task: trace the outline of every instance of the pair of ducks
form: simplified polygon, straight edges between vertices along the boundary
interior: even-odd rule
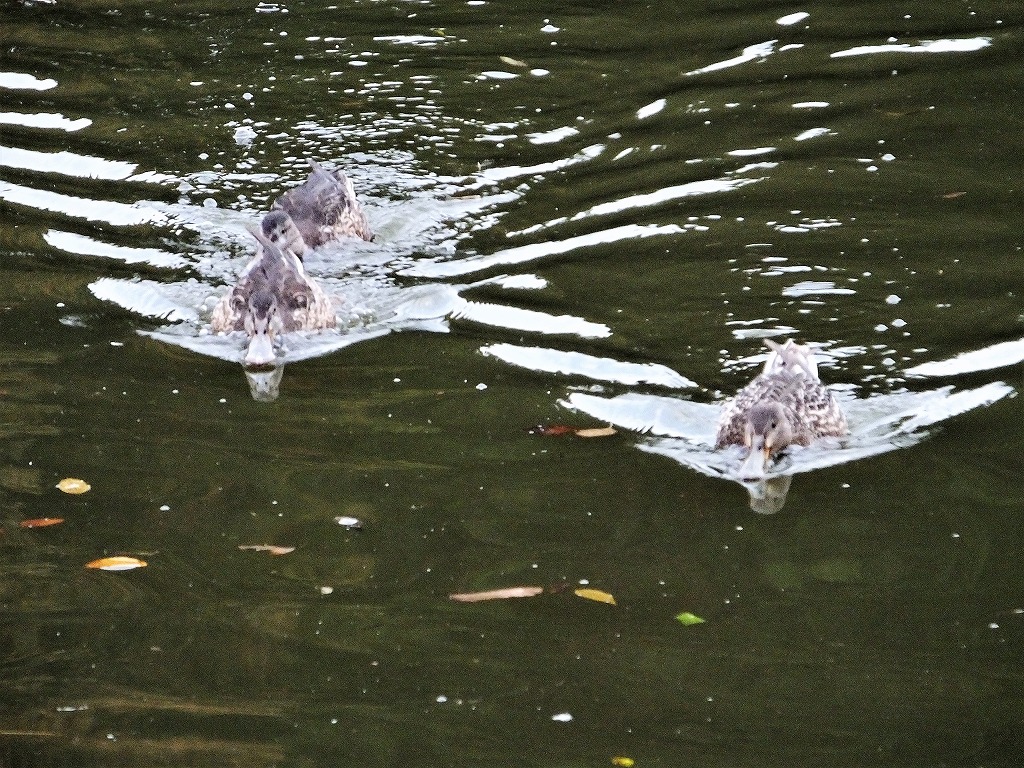
[[[257,255],[240,275],[238,283],[216,306],[210,323],[215,332],[244,331],[249,339],[244,362],[247,366],[266,366],[275,363],[275,347],[282,333],[319,330],[336,326],[334,305],[320,286],[305,274],[302,259],[310,250],[348,235],[372,241],[373,234],[350,180],[341,170],[329,171],[312,161],[308,181],[278,197],[258,229],[251,230],[257,241]],[[716,449],[739,444],[749,452],[740,470],[741,478],[762,478],[777,455],[791,445],[807,445],[821,437],[848,435],[847,421],[833,394],[821,383],[811,348],[789,340],[784,344],[764,340],[771,351],[762,372],[723,407],[717,428]]]
[[[351,180],[340,170],[329,171],[311,160],[311,172],[305,183],[281,195],[263,218],[259,228],[250,228],[257,241],[257,254],[242,272],[236,285],[216,306],[211,316],[211,329],[216,332],[244,331],[249,340],[243,364],[254,367],[274,365],[277,347],[283,333],[320,330],[336,326],[335,308],[331,300],[317,283],[305,273],[302,260],[308,252],[328,242],[350,236],[372,241],[373,234],[361,205],[357,200]]]

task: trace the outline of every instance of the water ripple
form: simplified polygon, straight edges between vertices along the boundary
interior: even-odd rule
[[[942,39],[913,44],[891,42],[879,45],[865,45],[839,51],[830,54],[830,58],[838,58],[883,53],[933,53],[972,52],[980,50],[991,45],[992,40],[988,36],[963,39]]]
[[[545,348],[520,346],[506,343],[485,345],[480,351],[483,355],[497,358],[509,364],[544,373],[556,373],[573,376],[581,376],[598,381],[628,385],[648,384],[670,388],[685,388],[697,386],[694,382],[665,366],[652,363],[629,363],[603,357],[597,357],[582,353]]]
[[[0,124],[10,124],[24,127],[61,130],[68,132],[75,132],[92,125],[93,120],[86,118],[70,119],[59,113],[36,113],[0,112]]]
[[[0,180],[0,200],[37,209],[60,213],[70,217],[104,222],[114,225],[134,225],[152,223],[164,223],[168,220],[161,212],[143,203],[131,205],[104,200],[84,198],[17,185]]]

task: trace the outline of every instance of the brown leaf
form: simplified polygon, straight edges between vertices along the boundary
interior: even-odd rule
[[[527,586],[520,586],[480,592],[457,594],[450,594],[449,599],[462,602],[475,602],[499,599],[529,597],[535,596],[543,592],[543,587]]]
[[[50,526],[60,524],[64,522],[64,518],[37,518],[22,520],[18,525],[23,528],[37,528]]]
[[[269,554],[277,556],[291,553],[295,550],[295,546],[285,546],[265,544],[252,544],[248,545],[239,545],[238,548],[242,550],[268,552]]]
[[[955,199],[961,197],[967,193],[964,191],[959,191],[955,192],[952,192],[941,195],[945,199]]]
[[[121,556],[115,556],[98,559],[87,563],[85,567],[90,568],[114,571],[129,570],[147,566],[146,562],[133,557]]]
[[[553,424],[551,425],[539,425],[532,427],[527,431],[531,434],[538,434],[544,436],[559,436],[571,434],[586,438],[611,436],[618,433],[612,426],[597,428],[582,428],[561,424]]]
[[[574,433],[576,432],[576,428],[566,425],[538,425],[527,430],[532,434],[537,434],[545,436],[557,436]]]

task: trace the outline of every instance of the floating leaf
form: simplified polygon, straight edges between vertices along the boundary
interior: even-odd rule
[[[532,434],[537,434],[547,436],[557,436],[566,434],[575,433],[576,428],[566,425],[538,425],[527,430]]]
[[[600,590],[587,588],[574,589],[574,593],[579,597],[590,600],[604,603],[612,605],[617,605],[614,596],[609,593]]]
[[[89,568],[115,571],[130,570],[147,566],[146,562],[133,557],[121,556],[115,556],[98,559],[87,563],[85,567]]]
[[[37,528],[50,526],[60,524],[64,522],[64,518],[47,518],[39,518],[22,520],[19,524],[21,528]]]
[[[363,528],[363,522],[358,518],[350,516],[338,516],[334,518],[334,522],[341,526],[351,530],[358,530]]]
[[[272,555],[278,556],[288,554],[295,550],[295,546],[284,546],[265,544],[252,544],[248,545],[240,545],[237,547],[241,550],[267,552]]]
[[[683,612],[674,617],[685,626],[689,626],[704,623],[706,620],[690,612]]]
[[[554,424],[552,425],[539,425],[532,427],[527,431],[531,434],[537,434],[545,436],[559,436],[569,434],[574,434],[580,437],[589,438],[610,436],[618,433],[612,426],[597,428],[579,428],[561,424]]]
[[[952,192],[941,195],[945,199],[955,199],[961,197],[967,193],[964,191],[955,191],[957,192]]]
[[[86,493],[91,489],[91,485],[83,480],[75,478],[64,478],[55,486],[64,493],[76,495]]]
[[[457,594],[450,594],[449,599],[462,602],[475,602],[499,599],[529,597],[535,596],[543,592],[543,587],[527,586],[521,586],[481,592]]]
[[[635,764],[635,760],[629,757],[622,756],[618,756],[611,759],[612,764],[621,768],[632,768]]]
[[[509,57],[509,56],[502,55],[498,57],[502,62],[510,66],[525,68],[529,66],[526,62]]]

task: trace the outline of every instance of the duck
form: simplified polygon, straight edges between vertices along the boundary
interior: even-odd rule
[[[849,434],[848,423],[837,399],[821,381],[811,346],[797,344],[791,339],[782,344],[766,338],[770,352],[762,372],[724,405],[719,418],[716,436],[716,449],[737,445],[747,448],[749,452],[740,470],[742,478],[763,478],[773,461],[790,445],[808,446],[817,439],[827,437],[842,437]]]
[[[303,184],[284,193],[273,203],[271,211],[262,218],[261,227],[264,236],[283,250],[289,250],[300,260],[311,250],[343,237],[356,237],[370,242],[375,238],[362,206],[358,200],[351,180],[340,170],[329,171],[315,161],[310,160],[311,171],[308,178]]]
[[[235,286],[216,304],[211,317],[211,329],[218,333],[244,331],[249,340],[243,362],[247,366],[266,366],[276,364],[276,351],[283,334],[299,331],[318,331],[336,326],[336,313],[332,302],[319,284],[306,274],[301,261],[289,250],[283,250],[263,233],[261,228],[251,227],[250,231],[257,240],[257,254],[241,273]]]

